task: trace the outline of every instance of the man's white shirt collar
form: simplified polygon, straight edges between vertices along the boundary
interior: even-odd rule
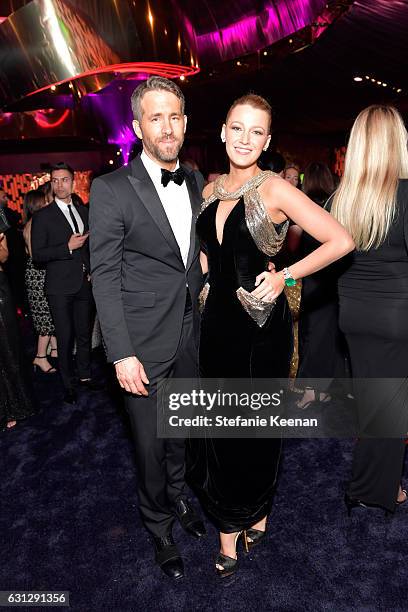
[[[72,199],[71,199],[69,203],[67,203],[61,200],[56,197],[54,197],[54,199],[57,204],[60,208],[63,208],[73,204]]]

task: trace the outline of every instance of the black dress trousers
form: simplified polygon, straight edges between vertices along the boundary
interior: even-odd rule
[[[180,342],[175,356],[169,361],[161,363],[144,362],[143,365],[149,381],[147,397],[128,394],[125,398],[125,405],[130,418],[135,447],[138,472],[138,490],[140,511],[143,522],[148,531],[155,537],[162,537],[170,532],[174,518],[172,509],[177,501],[185,495],[185,439],[164,439],[157,437],[157,381],[164,378],[197,378],[197,348],[193,338],[192,328],[193,324],[192,313],[186,308]]]
[[[73,367],[72,352],[75,337],[77,347],[76,356],[77,372],[80,379],[90,378],[91,374],[90,368],[91,352],[92,328],[95,307],[91,289],[91,284],[85,272],[82,285],[77,293],[65,295],[47,295],[54,323],[58,346],[59,368],[65,389],[71,389],[73,384]]]

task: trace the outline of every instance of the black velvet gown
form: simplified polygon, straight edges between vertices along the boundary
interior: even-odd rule
[[[363,434],[355,447],[352,476],[348,489],[349,496],[367,503],[376,504],[391,511],[395,508],[405,452],[404,439],[385,437],[390,423],[402,421],[401,432],[406,433],[408,398],[407,386],[408,374],[408,180],[401,180],[398,187],[396,216],[385,241],[380,247],[364,252],[355,251],[347,257],[348,266],[339,279],[340,328],[345,334],[349,350],[353,379],[373,379],[369,385],[358,385],[355,390],[359,407],[359,419]]]
[[[282,292],[263,327],[259,327],[244,309],[237,297],[236,290],[241,286],[248,291],[253,291],[256,276],[267,268],[269,257],[259,250],[247,226],[244,201],[241,197],[225,221],[222,245],[217,240],[215,220],[219,200],[213,201],[200,215],[197,222],[197,232],[208,258],[210,288],[202,318],[199,359],[201,376],[205,378],[287,378],[293,349],[292,322],[286,298]],[[281,449],[281,439],[206,439],[190,439],[187,444],[187,481],[198,497],[207,515],[219,531],[229,533],[249,528],[270,512],[273,498]],[[286,230],[286,228],[276,226],[277,232]]]

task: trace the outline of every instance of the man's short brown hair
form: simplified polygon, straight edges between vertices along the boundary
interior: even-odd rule
[[[150,91],[167,91],[174,94],[181,102],[181,108],[182,114],[184,114],[185,104],[185,100],[184,95],[178,85],[172,81],[163,77],[156,76],[152,76],[137,87],[132,94],[131,99],[132,112],[135,120],[140,122],[142,117],[141,100],[146,93]]]

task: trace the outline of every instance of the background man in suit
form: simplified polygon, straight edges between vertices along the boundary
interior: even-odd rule
[[[110,362],[114,362],[119,383],[126,392],[125,403],[131,422],[137,456],[140,512],[144,523],[154,540],[157,563],[167,575],[177,579],[183,576],[183,563],[172,537],[171,531],[175,514],[187,531],[198,537],[205,534],[204,525],[186,499],[184,476],[185,440],[158,439],[156,431],[156,384],[158,379],[166,377],[195,377],[197,373],[197,347],[199,320],[197,300],[202,284],[198,241],[195,234],[195,216],[199,213],[203,180],[198,172],[179,166],[178,154],[183,142],[186,125],[183,94],[174,82],[158,77],[151,77],[137,88],[132,96],[133,126],[137,135],[143,142],[143,152],[127,166],[94,180],[91,191],[90,226],[90,241],[93,290],[102,331]]]
[[[71,167],[63,163],[59,163],[51,168],[51,181],[55,199],[46,207],[33,216],[31,233],[33,260],[46,264],[46,279],[45,288],[54,322],[58,345],[59,367],[65,390],[64,401],[71,403],[76,401],[73,371],[72,354],[74,338],[77,344],[76,360],[80,386],[92,389],[96,387],[91,379],[90,366],[91,341],[94,304],[90,283],[90,269],[88,239],[88,207],[73,204],[72,197],[74,173]]]

